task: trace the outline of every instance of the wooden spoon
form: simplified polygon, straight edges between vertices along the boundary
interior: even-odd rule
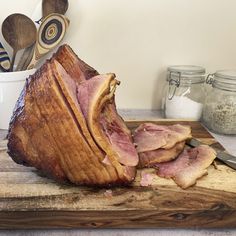
[[[16,71],[21,71],[26,70],[33,57],[34,52],[35,44],[32,45],[25,49],[22,55],[19,60],[19,61],[17,65]]]
[[[56,13],[64,15],[65,14],[67,10],[69,5],[68,0],[43,0],[42,5],[42,12],[43,18],[44,18],[53,13]]]
[[[64,37],[67,29],[69,25],[69,20],[64,16],[60,14],[54,13],[53,13],[48,16],[44,18],[39,28],[34,52],[33,57],[27,68],[28,69],[33,69],[36,64],[40,58],[49,52],[57,46],[61,41]]]
[[[68,0],[43,0],[42,5],[42,15],[43,17],[35,23],[40,24],[42,20],[42,19],[46,17],[52,13],[56,13],[64,15],[65,14],[67,10],[69,5]],[[25,49],[21,57],[17,66],[17,71],[24,70],[26,69],[32,59],[33,55],[34,47],[32,46],[26,49]]]
[[[16,55],[19,50],[26,48],[30,46],[35,43],[36,39],[36,34],[37,32],[36,27],[33,21],[25,15],[16,13],[9,16],[5,19],[2,25],[2,32],[3,36],[8,43],[13,49],[13,54],[12,58],[10,71],[13,71],[14,64]]]

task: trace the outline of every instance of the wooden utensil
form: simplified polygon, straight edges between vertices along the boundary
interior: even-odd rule
[[[57,46],[61,41],[64,37],[67,29],[69,25],[69,20],[64,16],[60,14],[54,13],[52,13],[44,19],[39,28],[33,57],[27,68],[28,69],[32,69],[38,61],[39,59]]]
[[[43,17],[39,20],[35,22],[39,24],[41,23],[42,19],[46,17],[52,13],[56,13],[64,15],[65,14],[67,10],[69,5],[68,0],[43,0],[42,5],[42,15]],[[20,59],[16,70],[18,71],[25,70],[29,64],[32,59],[34,50],[34,46],[27,48],[23,53]]]
[[[34,44],[29,47],[25,49],[19,61],[17,66],[16,71],[22,71],[27,69],[27,67],[31,61],[33,57],[35,46],[35,44]]]
[[[9,72],[10,68],[10,59],[7,52],[6,51],[0,41],[0,69],[4,72]]]
[[[67,10],[69,5],[68,0],[43,0],[42,3],[42,12],[43,18],[44,18],[53,13],[56,13],[64,15],[65,14]]]
[[[42,18],[36,21],[34,21],[38,24],[40,24],[42,21],[42,19],[53,13],[56,13],[64,15],[65,14],[67,10],[69,5],[68,0],[43,0],[42,3]]]
[[[26,48],[30,46],[35,43],[36,39],[36,31],[37,33],[36,27],[33,21],[25,15],[16,13],[9,16],[5,19],[2,25],[2,32],[3,36],[8,43],[13,49],[13,54],[11,64],[10,71],[13,71],[13,68],[15,60],[16,55],[19,50]]]

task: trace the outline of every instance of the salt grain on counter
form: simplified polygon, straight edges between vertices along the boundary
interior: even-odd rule
[[[196,102],[187,97],[183,96],[175,96],[170,100],[167,99],[166,104],[165,113],[166,111],[166,117],[168,118],[172,118],[187,119],[200,120],[202,114],[203,104],[201,103]]]

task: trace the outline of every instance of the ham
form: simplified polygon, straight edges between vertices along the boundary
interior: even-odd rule
[[[77,56],[68,45],[63,45],[39,70],[27,80],[13,112],[9,127],[8,140],[8,153],[16,163],[28,166],[33,166],[48,176],[60,181],[69,181],[75,184],[98,186],[125,185],[129,184],[135,179],[137,163],[141,167],[155,167],[159,176],[167,178],[173,178],[180,187],[185,188],[194,184],[196,180],[207,172],[207,168],[215,158],[215,154],[210,147],[203,146],[185,151],[179,155],[184,148],[185,140],[191,137],[191,127],[181,125],[163,126],[150,123],[144,123],[136,129],[133,137],[122,119],[117,112],[115,101],[115,91],[120,82],[116,79],[115,74],[110,73],[101,75]],[[155,176],[151,173],[142,172],[141,186],[150,186]]]
[[[115,74],[102,75],[96,76],[89,80],[79,84],[77,90],[78,100],[80,103],[81,108],[86,119],[90,130],[95,140],[102,150],[104,150],[108,155],[110,162],[114,162],[116,158],[121,164],[128,166],[136,166],[138,163],[138,156],[134,146],[132,142],[132,139],[130,131],[127,127],[123,125],[123,121],[116,115],[117,113],[115,108],[114,103],[111,103],[115,90],[116,85],[120,83],[115,79]],[[102,100],[97,99],[108,90],[111,88],[111,90],[107,97],[101,97],[104,99]],[[112,152],[109,149],[109,144],[113,147]]]
[[[191,138],[191,130],[190,126],[186,126],[178,124],[170,126],[157,125],[152,123],[144,123],[139,126],[134,132],[134,141],[137,146],[136,148],[138,153],[149,151],[156,150],[160,148],[167,149],[169,149],[173,147],[178,143],[186,140],[190,138]]]
[[[59,48],[54,56],[54,59],[58,61],[62,66],[65,70],[75,82],[80,82],[86,80],[87,80],[99,74],[95,69],[90,66],[78,57],[68,45],[64,45],[60,47]]]
[[[167,178],[171,178],[175,181],[177,185],[184,189],[185,189],[195,184],[198,179],[207,174],[207,168],[209,167],[216,157],[216,152],[210,147],[205,145],[201,145],[201,146],[194,148],[184,150],[182,154],[178,158],[173,161],[168,162],[164,163],[156,164],[157,174],[161,177]]]
[[[76,184],[102,186],[122,184],[128,184],[134,180],[136,173],[136,166],[138,162],[138,156],[135,148],[132,142],[131,134],[124,122],[118,114],[116,110],[114,96],[115,88],[119,83],[115,78],[115,74],[98,75],[97,71],[78,58],[69,46],[63,45],[53,57],[48,61],[32,76],[27,81],[14,110],[9,129],[8,140],[8,152],[14,161],[21,164],[35,167],[47,175],[54,178],[59,181],[69,181]]]
[[[156,176],[155,174],[145,171],[147,170],[143,170],[142,169],[141,174],[140,186],[148,186],[152,185],[153,181],[153,180]]]
[[[167,149],[161,148],[156,150],[139,153],[139,163],[138,167],[140,168],[149,167],[153,167],[157,164],[159,163],[166,162],[170,161],[178,157],[179,154],[183,151],[185,144],[185,142],[179,142],[173,147],[169,149]]]
[[[138,168],[149,167],[153,167],[156,163],[166,162],[174,159],[183,151],[185,144],[185,140],[191,137],[191,130],[190,126],[186,126],[178,124],[169,126],[158,125],[151,123],[142,123],[134,132],[134,140],[136,147],[136,149],[139,155],[139,163]]]

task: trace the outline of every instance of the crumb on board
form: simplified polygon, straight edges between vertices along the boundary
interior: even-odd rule
[[[113,196],[112,191],[113,190],[108,189],[110,190],[106,190],[104,193],[105,197],[110,198]]]

